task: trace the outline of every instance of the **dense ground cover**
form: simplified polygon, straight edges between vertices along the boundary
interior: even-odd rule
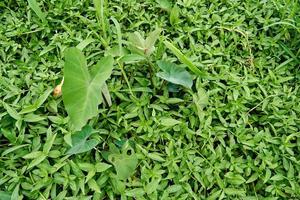
[[[0,2],[0,193],[0,199],[185,199],[300,199],[300,107],[299,103],[300,25],[300,4],[298,0],[258,1],[225,1],[185,0],[107,1],[95,8],[92,0],[59,0],[39,1],[40,13],[33,0],[5,0]],[[96,147],[81,154],[78,149],[71,149],[73,133],[68,126],[69,118],[61,97],[54,97],[51,93],[54,87],[59,84],[63,76],[64,53],[67,48],[76,46],[81,49],[87,60],[88,66],[93,66],[103,55],[112,55],[115,59],[112,75],[106,82],[111,98],[111,106],[108,97],[106,103],[99,106],[99,114],[88,122],[85,131],[95,130],[89,140],[97,141]],[[182,61],[166,46],[171,41],[204,75],[196,74],[186,66],[193,79],[193,86],[189,88],[191,82],[181,82],[177,86],[162,79],[161,69],[159,60],[166,60],[181,65]],[[128,36],[136,30],[145,36],[159,28],[161,32],[152,53],[146,60],[136,56],[127,56],[124,62],[115,62],[129,52]]]

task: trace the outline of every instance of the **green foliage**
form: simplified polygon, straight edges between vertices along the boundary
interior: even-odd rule
[[[3,200],[11,200],[11,194],[8,193],[3,191],[0,191],[0,199]]]
[[[169,11],[172,7],[172,5],[170,1],[168,0],[156,0],[157,4],[158,2],[159,7],[165,10]]]
[[[42,22],[46,23],[46,18],[45,18],[46,16],[44,12],[42,12],[42,11],[38,4],[36,0],[27,0],[30,7],[40,19]]]
[[[170,23],[173,27],[174,26],[179,23],[179,11],[180,11],[178,7],[176,5],[171,9],[170,16]]]
[[[300,161],[299,50],[300,4],[296,0],[259,1],[157,0],[126,0],[78,1],[64,0],[37,1],[48,23],[43,22],[26,1],[2,0],[0,4],[0,163],[0,199],[49,199],[58,200],[147,199],[151,200],[236,199],[250,200],[285,199],[300,199]],[[74,131],[69,128],[70,118],[62,97],[53,97],[51,90],[60,83],[64,75],[64,52],[75,46],[84,53],[86,62],[85,69],[90,76],[98,61],[109,55],[113,56],[115,67],[106,83],[100,83],[95,95],[103,96],[103,103],[96,106],[96,115],[80,122],[89,124],[80,131]],[[189,89],[161,79],[155,75],[164,71],[155,63],[160,60],[169,61],[191,73],[193,78],[193,87]],[[146,37],[157,27],[162,27],[150,54],[144,54]],[[143,42],[140,50],[134,51],[134,45],[128,42],[127,35],[139,31]],[[87,152],[67,154],[75,145],[80,150],[90,147]],[[85,146],[91,139],[96,145]],[[72,99],[78,99],[75,92]],[[70,59],[78,60],[81,56]]]
[[[159,37],[160,33],[161,33],[161,29],[157,29],[150,33],[149,33],[148,37],[145,40],[143,37],[140,33],[136,31],[136,32],[130,34],[128,40],[130,45],[134,52],[139,53],[137,54],[148,56],[152,54],[154,52],[155,48],[155,43]]]
[[[46,100],[51,93],[52,91],[52,89],[50,88],[46,90],[33,104],[25,106],[24,107],[19,113],[20,114],[30,113],[36,111]]]
[[[171,43],[167,41],[166,41],[163,43],[167,46],[166,47],[170,49],[183,64],[187,65],[188,68],[197,75],[201,77],[205,77],[205,74],[198,69],[197,66],[194,65],[182,52]]]
[[[109,159],[112,163],[114,166],[117,173],[117,178],[123,180],[128,178],[134,173],[138,163],[138,160],[135,154],[127,155],[127,152],[125,152],[121,154],[110,154]]]
[[[74,133],[71,137],[71,142],[72,146],[67,152],[67,154],[75,154],[82,153],[88,151],[89,151],[95,147],[99,142],[97,139],[87,139],[94,133],[92,128],[91,127],[87,125],[88,126],[82,127],[84,128],[80,131]]]
[[[105,38],[107,37],[106,26],[105,19],[104,6],[105,0],[93,0],[94,6],[95,7],[97,20],[98,20],[103,33]]]
[[[92,66],[90,73],[88,70],[86,60],[83,54],[76,48],[71,48],[66,51],[65,55],[64,76],[64,83],[62,88],[64,105],[68,113],[70,118],[70,122],[73,130],[80,130],[87,122],[90,119],[98,114],[98,106],[102,101],[101,95],[101,91],[102,87],[106,80],[110,77],[113,67],[113,58],[110,56],[102,58],[96,65]]]
[[[192,87],[193,81],[191,75],[183,68],[177,65],[167,61],[157,61],[157,65],[164,71],[162,72],[157,73],[157,76],[168,81],[172,83],[177,84],[190,88]]]

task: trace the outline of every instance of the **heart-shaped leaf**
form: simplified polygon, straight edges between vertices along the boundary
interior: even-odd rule
[[[135,154],[127,155],[127,153],[125,152],[121,154],[112,154],[109,156],[109,160],[111,161],[114,166],[117,173],[117,175],[118,179],[123,180],[124,180],[131,176],[134,172],[136,168],[138,163],[138,159],[136,155]]]
[[[159,67],[163,70],[163,72],[159,72],[158,71],[157,76],[168,81],[172,83],[181,85],[186,87],[191,88],[193,83],[192,77],[189,73],[188,71],[187,71],[183,68],[175,64],[168,61],[158,61],[157,63]]]
[[[113,58],[109,56],[102,58],[97,64],[92,67],[91,72],[88,71],[86,60],[83,54],[79,49],[75,48],[71,48],[66,51],[65,55],[64,76],[64,83],[62,89],[62,95],[64,104],[70,118],[71,127],[76,131],[81,129],[87,122],[91,118],[98,114],[98,106],[102,101],[101,95],[101,91],[102,87],[105,82],[110,76],[112,72],[113,66]]]
[[[132,51],[144,56],[148,56],[152,54],[154,52],[155,48],[155,43],[159,37],[161,32],[161,29],[157,29],[150,33],[149,33],[148,37],[145,40],[139,32],[135,32],[131,34],[130,34],[128,39],[129,41],[130,47]]]
[[[71,136],[72,142],[72,146],[67,152],[67,154],[76,154],[85,152],[90,150],[94,148],[99,142],[98,140],[94,139],[87,139],[94,133],[92,128],[88,125],[84,127],[83,128],[82,130],[77,132]]]

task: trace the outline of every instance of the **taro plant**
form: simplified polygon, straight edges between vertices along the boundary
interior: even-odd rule
[[[148,37],[147,37],[144,39],[140,32],[135,32],[130,34],[128,38],[128,41],[130,49],[134,52],[147,57],[151,55],[155,50],[155,44],[160,35],[161,31],[161,29],[157,28],[159,29],[155,29],[153,32],[149,33]]]
[[[64,77],[64,83],[62,87],[62,96],[65,108],[69,116],[71,129],[76,131],[80,130],[85,124],[86,126],[87,121],[98,114],[98,106],[102,101],[101,90],[105,82],[110,76],[112,72],[113,66],[113,59],[111,56],[107,56],[101,59],[98,63],[91,67],[91,70],[88,70],[86,58],[80,50],[74,47],[67,49],[65,54]]]
[[[177,48],[171,43],[167,41],[163,42],[167,48],[170,49],[183,64],[184,65],[177,65],[168,61],[162,60],[157,62],[158,67],[163,71],[156,73],[157,76],[173,84],[181,85],[191,89],[193,81],[191,74],[186,70],[184,69],[186,65],[194,74],[199,76],[204,77],[205,74],[199,70],[197,66],[196,66]],[[144,38],[140,32],[136,32],[129,34],[128,40],[128,44],[129,48],[134,54],[128,55],[123,57],[122,60],[126,61],[131,59],[144,60],[142,59],[137,59],[140,57],[135,55],[137,54],[145,58],[151,68],[151,72],[155,71],[153,63],[151,59],[151,56],[155,50],[155,44],[159,37],[162,30],[158,28],[149,33],[148,37]],[[153,77],[151,77],[153,84]]]

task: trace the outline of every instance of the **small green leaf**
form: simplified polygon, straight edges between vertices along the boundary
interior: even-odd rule
[[[115,45],[113,46],[108,50],[106,52],[107,55],[111,55],[112,57],[116,57],[120,60],[121,57],[126,55],[130,52],[127,49],[122,46],[120,50],[120,48],[119,45]]]
[[[158,61],[157,64],[163,71],[164,72],[159,72],[158,71],[157,76],[172,83],[177,84],[184,86],[188,88],[191,88],[193,83],[192,77],[184,68],[180,67],[177,65],[167,61]]]
[[[153,179],[150,183],[146,184],[145,189],[146,193],[149,194],[154,193],[152,192],[156,191],[159,186],[159,184],[161,180],[160,178],[158,179]]]
[[[103,172],[110,168],[111,167],[113,167],[111,165],[104,163],[96,163],[95,168],[97,172]]]
[[[46,154],[48,154],[51,149],[52,146],[56,137],[56,134],[52,134],[52,133],[48,135],[47,138],[47,139],[43,148],[43,152]]]
[[[95,168],[91,169],[93,170],[88,171],[88,173],[85,178],[86,178],[85,183],[89,181],[90,180],[95,176],[96,172]]]
[[[39,54],[40,57],[46,54],[56,48],[56,47],[50,44],[50,45],[44,48]]]
[[[17,150],[26,146],[29,146],[29,144],[22,144],[24,145],[20,145],[9,148],[5,150],[2,154],[2,156],[4,156],[12,152]]]
[[[285,44],[281,42],[279,42],[279,45],[283,48],[285,52],[289,54],[294,60],[295,61],[299,64],[300,64],[300,59],[298,59],[298,58]]]
[[[161,162],[164,162],[166,160],[164,159],[159,155],[156,153],[148,153],[147,156],[153,160]]]
[[[84,40],[79,43],[76,47],[77,48],[82,51],[83,49],[91,43],[95,41],[93,38],[88,38]]]
[[[102,31],[105,39],[107,36],[106,26],[105,20],[105,18],[106,20],[104,11],[105,9],[105,5],[104,7],[105,1],[103,0],[93,0],[95,11],[96,9],[96,14],[98,21],[99,22],[101,26],[100,26],[102,30]]]
[[[271,173],[270,168],[269,170],[267,167],[265,176],[263,182],[264,183],[265,183],[269,180],[271,176]]]
[[[102,89],[102,94],[106,103],[109,107],[112,106],[112,102],[110,93],[108,87],[106,83],[104,83]]]
[[[67,194],[67,191],[65,190],[63,191],[62,191],[56,196],[55,200],[64,200]]]
[[[175,55],[183,64],[187,65],[190,70],[197,75],[203,78],[204,77],[206,77],[206,73],[200,71],[197,66],[194,65],[182,52],[171,43],[167,41],[164,42],[164,43],[168,49],[170,49]]]
[[[31,113],[28,114],[24,116],[24,120],[25,122],[29,122],[33,123],[34,122],[38,122],[43,120],[47,118],[46,116],[42,116]]]
[[[61,151],[57,150],[51,150],[48,154],[49,157],[52,158],[57,158],[61,156],[62,155]]]
[[[2,128],[1,129],[1,134],[6,138],[13,144],[16,142],[17,138],[16,134],[13,130]]]
[[[172,185],[168,187],[167,191],[170,193],[174,193],[179,191],[182,190],[182,186],[180,185]]]
[[[269,179],[275,181],[280,181],[284,179],[285,177],[281,174],[277,174],[273,176]]]
[[[144,52],[148,55],[149,55],[153,53],[155,49],[155,46],[154,46],[160,35],[161,31],[161,30],[162,29],[158,28],[156,29],[150,33],[148,37],[146,38],[145,43],[145,48],[146,52]]]
[[[246,183],[250,183],[254,181],[259,177],[258,173],[254,173],[246,182]]]
[[[11,200],[18,200],[19,194],[19,184],[18,184],[13,191],[12,195],[11,196]]]
[[[244,196],[245,195],[245,191],[241,189],[231,188],[225,188],[224,191],[227,195],[233,195]]]
[[[174,126],[181,123],[181,122],[172,118],[168,118],[165,117],[161,118],[160,123],[164,126],[168,126],[166,127],[170,126]]]
[[[179,22],[179,8],[175,5],[172,9],[170,13],[170,24],[173,26]]]
[[[289,179],[293,179],[295,175],[295,170],[291,162],[289,164],[289,168],[287,176]]]
[[[145,58],[145,57],[142,56],[138,54],[126,54],[128,55],[124,55],[121,59],[120,57],[120,61],[125,63],[128,64],[138,62],[146,59]]]
[[[160,8],[165,10],[168,11],[172,8],[172,5],[169,0],[156,0],[156,1],[159,5]]]
[[[95,166],[93,164],[89,163],[78,163],[78,167],[82,170],[88,172],[95,169]]]
[[[43,155],[43,152],[39,151],[36,151],[32,152],[22,157],[25,159],[33,159],[39,157]]]
[[[101,193],[100,187],[99,186],[95,180],[93,179],[92,179],[88,181],[88,184],[89,188],[92,188],[90,189],[98,193]]]
[[[17,120],[20,120],[21,118],[21,117],[15,109],[14,109],[4,102],[2,102],[3,106],[6,110],[9,115],[13,118]]]
[[[44,161],[44,159],[48,156],[46,154],[42,153],[41,155],[32,160],[30,164],[28,165],[27,169],[29,169],[33,168],[33,167],[38,165],[39,164],[43,161]]]
[[[143,189],[141,188],[137,188],[130,190],[126,191],[126,196],[135,197],[143,196],[145,193]]]
[[[223,190],[218,190],[214,192],[206,199],[209,200],[214,200],[219,198],[222,191]]]
[[[135,31],[134,33],[130,33],[128,37],[128,41],[131,46],[132,50],[139,54],[144,55],[145,44],[145,40],[139,32]]]
[[[46,22],[46,20],[45,16],[46,16],[42,11],[39,6],[36,0],[27,0],[30,7],[35,13],[42,21],[42,22]]]
[[[236,174],[232,172],[229,172],[225,174],[226,179],[227,177],[228,182],[232,184],[237,185],[243,184],[246,180],[239,174]]]
[[[124,181],[113,178],[112,180],[111,178],[112,187],[116,192],[120,194],[124,194],[126,188],[125,183]]]
[[[77,132],[71,136],[72,140],[72,146],[67,152],[67,154],[75,154],[82,153],[88,151],[89,151],[95,147],[99,142],[98,140],[94,139],[87,140],[93,133],[93,129],[90,126],[86,125],[82,130]]]
[[[52,89],[50,88],[46,90],[37,100],[34,104],[26,106],[19,112],[19,114],[23,114],[33,112],[37,110],[46,100],[51,93],[52,91]]]
[[[120,56],[122,56],[125,54],[122,54],[122,37],[121,28],[120,24],[117,19],[112,16],[110,18],[113,22],[115,26],[117,34],[118,45],[119,47],[118,51]]]

